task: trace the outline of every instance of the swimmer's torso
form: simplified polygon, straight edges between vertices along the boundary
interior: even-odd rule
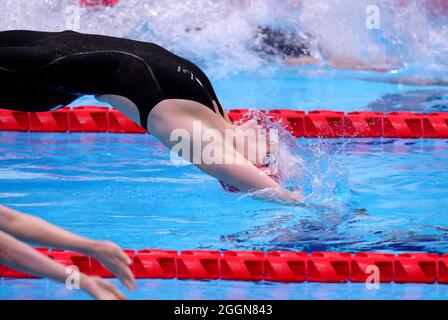
[[[215,111],[213,100],[219,107],[219,114],[223,112],[212,86],[206,75],[194,64],[154,44],[145,42],[99,35],[84,34],[71,31],[57,32],[6,31],[0,33],[0,104],[4,107],[24,111],[44,111],[68,104],[82,95],[95,95],[108,102],[117,100],[137,107],[141,125],[146,128],[146,122],[151,109],[161,101],[167,99],[185,99],[200,102]]]

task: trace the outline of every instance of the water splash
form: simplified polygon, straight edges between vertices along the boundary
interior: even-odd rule
[[[272,59],[260,54],[261,38],[259,33],[260,27],[270,27],[285,30],[295,35],[297,43],[305,45],[318,65],[325,65],[332,61],[344,67],[359,63],[378,69],[387,68],[402,77],[423,79],[428,82],[447,81],[448,51],[448,4],[442,0],[405,1],[397,0],[338,0],[286,0],[281,2],[273,0],[193,0],[183,1],[161,0],[125,0],[112,7],[80,7],[80,31],[126,37],[158,43],[202,65],[213,77],[222,77],[245,71],[259,71],[263,74],[284,63],[279,59]],[[2,0],[0,7],[0,29],[33,29],[55,31],[66,29],[66,8],[70,5],[77,5],[80,0]],[[379,29],[369,29],[365,26],[366,6],[375,5],[380,9],[381,24]]]
[[[448,21],[447,12],[441,9],[448,6],[441,1],[431,1],[361,0],[357,1],[343,0],[338,1],[319,0],[315,1],[304,1],[301,9],[300,22],[319,44],[320,48],[332,53],[332,59],[339,60],[359,61],[377,68],[398,69],[407,77],[420,73],[423,78],[428,77],[433,80],[440,78],[447,79],[441,75],[447,69],[448,31]],[[380,10],[381,23],[379,30],[371,30],[365,27],[365,8],[370,5],[376,5]]]
[[[273,121],[266,113],[256,110],[249,110],[236,124],[241,124],[249,120],[256,120],[262,127],[270,130],[275,129],[278,133],[278,153],[277,157],[278,165],[276,176],[278,176],[280,185],[284,188],[293,191],[302,191],[306,199],[306,203],[313,208],[321,209],[325,206],[331,206],[332,210],[339,206],[344,206],[350,198],[349,176],[348,171],[339,156],[343,151],[346,141],[339,144],[330,143],[323,139],[318,139],[299,141],[295,138],[287,128],[287,124],[280,121]]]

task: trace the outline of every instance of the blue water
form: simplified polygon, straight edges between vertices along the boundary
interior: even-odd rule
[[[334,139],[324,143],[317,140],[298,140],[304,153],[317,147],[327,157],[347,169],[340,171],[327,171],[339,188],[321,187],[334,197],[334,201],[319,209],[303,209],[271,204],[223,192],[218,183],[191,165],[172,165],[168,151],[150,135],[92,134],[37,134],[0,132],[0,200],[2,204],[36,215],[84,236],[115,241],[124,248],[136,249],[151,248],[182,249],[243,249],[276,250],[280,249],[314,251],[318,250],[357,251],[363,250],[396,252],[413,251],[448,252],[448,140],[398,140],[394,139],[356,140]],[[274,299],[337,298],[447,298],[448,287],[435,285],[383,285],[380,290],[370,291],[361,284],[330,285],[322,284],[289,284],[168,281],[147,280],[138,282],[139,290],[129,296],[133,298],[270,298]],[[43,280],[0,280],[0,298],[84,298],[83,293],[65,290],[63,286]],[[328,177],[320,176],[327,182]]]
[[[316,178],[320,185],[304,185],[307,191],[314,188],[312,202],[323,206],[314,210],[285,207],[225,193],[217,182],[190,165],[172,165],[167,152],[153,137],[142,135],[72,134],[33,134],[0,132],[0,203],[41,217],[84,236],[115,241],[125,248],[301,250],[372,251],[404,252],[413,251],[448,253],[448,140],[399,140],[395,139],[318,141],[298,139],[298,151],[307,161],[306,183]],[[289,1],[263,1],[248,11],[229,6],[228,1],[209,1],[206,7],[202,1],[188,1],[185,6],[176,5],[174,1],[161,1],[151,10],[134,10],[153,1],[123,1],[114,9],[82,12],[80,31],[132,37],[157,42],[200,64],[210,76],[222,103],[226,108],[287,109],[310,110],[314,109],[431,112],[448,110],[448,86],[421,86],[395,83],[399,77],[446,81],[446,17],[442,15],[437,25],[428,24],[421,6],[397,9],[390,1],[381,1],[383,29],[370,32],[358,24],[365,10],[348,1],[339,1],[335,11],[329,11],[325,1],[301,1],[305,6],[299,13],[288,6]],[[369,299],[447,299],[447,286],[383,284],[380,290],[367,290],[363,284],[284,284],[211,281],[139,280],[137,293],[128,293],[130,298],[155,299],[201,299],[206,298],[237,299]],[[334,52],[375,64],[382,62],[373,55],[384,42],[389,44],[384,54],[409,66],[397,74],[337,71],[321,67],[284,67],[268,61],[257,62],[260,57],[250,50],[251,30],[266,24],[265,14],[270,20],[290,22],[317,41],[334,39]],[[6,1],[0,23],[3,29],[32,29],[56,31],[66,29],[66,6],[57,1],[28,1],[26,11],[12,1]],[[80,299],[88,296],[46,280],[0,280],[0,299]],[[77,100],[73,105],[99,103],[88,97]],[[196,29],[197,33],[186,32],[199,23],[216,27]],[[419,27],[409,29],[409,20]]]
[[[279,250],[315,251],[319,250],[404,252],[413,251],[448,253],[448,140],[400,140],[396,139],[352,140],[337,139],[325,141],[298,139],[298,152],[307,162],[306,182],[316,178],[321,182],[313,197],[314,204],[326,204],[316,211],[275,205],[223,192],[218,183],[189,164],[175,165],[170,162],[168,151],[149,135],[89,134],[36,134],[0,132],[0,203],[41,217],[83,236],[114,241],[124,248],[208,249]],[[293,68],[265,74],[240,74],[226,79],[213,79],[217,93],[226,108],[249,108],[264,109],[283,108],[303,110],[328,109],[347,111],[363,110],[432,112],[448,110],[448,88],[441,86],[430,87],[402,85],[377,79],[377,75]],[[214,281],[210,282],[146,280],[138,280],[138,292],[129,293],[118,284],[131,298],[146,299],[448,299],[448,287],[439,285],[410,285],[382,284],[380,290],[367,290],[363,284],[285,284]],[[45,280],[0,280],[0,299],[82,299],[88,296],[80,291],[68,291],[64,286]],[[73,105],[101,104],[89,97],[77,100]]]
[[[392,252],[415,251],[448,253],[448,140],[405,140],[387,139],[365,140],[297,140],[300,154],[307,162],[309,178],[317,177],[321,184],[314,193],[313,202],[326,205],[318,210],[308,210],[275,205],[225,193],[217,182],[190,165],[173,165],[169,160],[168,151],[149,135],[69,134],[36,134],[0,132],[0,203],[41,217],[84,236],[115,241],[125,248],[207,249],[280,250],[314,251],[321,250],[350,251],[385,251]],[[241,74],[225,79],[212,79],[219,97],[226,108],[250,107],[260,109],[284,108],[306,110],[314,109],[395,111],[408,110],[423,112],[446,111],[448,104],[448,89],[444,87],[418,87],[378,81],[373,74],[354,74],[329,70],[316,72],[313,68],[282,70],[267,74]],[[383,284],[380,290],[367,290],[363,284],[284,284],[211,281],[213,282],[138,280],[138,292],[127,293],[130,298],[151,299],[201,299],[206,298],[229,299],[416,299],[448,299],[447,286]],[[0,280],[0,299],[81,299],[87,297],[83,292],[66,290],[64,286],[45,280]],[[88,96],[73,104],[99,104]]]
[[[448,111],[448,86],[421,86],[396,83],[393,76],[364,72],[336,71],[332,69],[317,69],[311,68],[280,68],[273,73],[247,74],[240,74],[229,79],[216,79],[214,82],[218,96],[225,107],[230,109],[235,108],[248,107],[260,109],[287,109],[310,110],[328,109],[348,112],[363,110],[386,112],[393,111],[404,111],[425,112]]]
[[[128,292],[115,280],[111,281],[126,293],[129,299],[140,299],[163,300],[170,299],[206,300],[211,299],[228,300],[240,299],[275,300],[292,299],[296,300],[333,299],[350,300],[359,299],[386,299],[390,300],[403,299],[419,300],[448,299],[448,291],[445,285],[381,284],[379,290],[367,290],[364,284],[355,283],[349,284],[297,283],[292,284],[276,283],[257,283],[233,281],[202,281],[168,280],[137,280],[137,292]],[[65,289],[65,286],[46,280],[0,280],[0,299],[42,299],[46,300],[63,299],[89,299],[88,295],[79,290],[73,291]]]

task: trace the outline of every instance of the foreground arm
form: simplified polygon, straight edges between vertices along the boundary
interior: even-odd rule
[[[39,218],[21,213],[6,207],[0,205],[0,230],[20,239],[26,241],[30,241],[49,246],[79,252],[97,259],[101,262],[122,281],[125,286],[130,289],[135,289],[135,281],[132,273],[129,268],[130,259],[119,247],[112,243],[108,242],[102,242],[83,238],[46,222]]]
[[[65,266],[41,254],[27,245],[0,231],[0,262],[4,263],[18,270],[42,277],[48,278],[60,282],[65,283],[67,275]],[[119,291],[110,283],[102,279],[94,277],[90,277],[81,273],[79,280],[80,289],[84,290],[97,299],[101,299],[114,300],[118,299],[122,300],[125,299],[124,295]]]

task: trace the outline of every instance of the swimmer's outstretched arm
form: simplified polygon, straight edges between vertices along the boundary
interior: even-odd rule
[[[226,139],[226,129],[232,130],[236,128],[230,122],[223,119],[207,108],[201,107],[198,102],[172,99],[167,99],[158,104],[152,111],[148,119],[148,126],[150,133],[167,147],[186,160],[191,162],[207,174],[237,188],[242,192],[260,191],[254,196],[261,199],[263,194],[270,195],[264,199],[271,201],[274,195],[281,201],[302,201],[301,196],[283,189],[280,185],[253,164],[236,148],[234,139]],[[210,131],[221,135],[222,139],[211,139],[205,144],[200,141],[191,141],[189,137],[196,137],[194,128],[199,123],[203,132]],[[178,133],[174,134],[177,129],[187,134],[186,138],[192,152],[181,152]],[[214,158],[207,157],[213,151]],[[196,142],[199,146],[200,150],[196,150]],[[195,158],[198,154],[199,161]]]
[[[66,282],[67,275],[65,266],[45,256],[9,235],[0,231],[0,262],[19,270],[25,272],[38,276],[48,278],[62,283]],[[124,295],[112,284],[100,278],[87,276],[86,274],[79,273],[79,285],[80,289],[85,290],[96,299],[109,300],[125,299]]]
[[[297,202],[303,201],[301,194],[288,191],[284,189],[264,172],[252,164],[251,162],[235,151],[237,160],[237,162],[234,158],[232,163],[230,158],[227,162],[232,164],[201,164],[197,165],[201,170],[214,177],[225,182],[230,185],[237,187],[240,191],[245,193],[257,191],[260,191],[253,195],[258,198],[274,202],[286,202],[290,201]]]
[[[51,224],[41,219],[34,216],[21,213],[9,208],[0,205],[0,231],[3,231],[15,237],[25,241],[29,241],[53,247],[79,252],[97,259],[106,266],[109,270],[115,274],[128,289],[135,290],[135,279],[129,267],[131,262],[129,257],[116,245],[112,243],[104,241],[97,241],[83,238]]]

